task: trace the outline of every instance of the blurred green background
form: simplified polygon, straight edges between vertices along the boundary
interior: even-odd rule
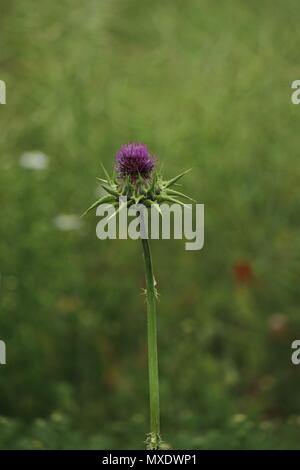
[[[0,105],[0,190],[1,204],[0,287],[1,301],[0,338],[7,343],[7,365],[0,367],[0,447],[25,449],[111,449],[142,448],[148,428],[148,391],[145,300],[141,294],[144,284],[143,261],[138,241],[99,241],[95,236],[96,214],[78,220],[78,215],[97,197],[96,177],[101,175],[100,161],[112,170],[116,149],[128,141],[145,141],[163,164],[169,178],[191,166],[194,170],[184,179],[182,188],[206,206],[205,247],[201,252],[185,252],[183,241],[156,241],[152,244],[155,270],[161,294],[158,309],[162,423],[163,438],[171,448],[202,449],[299,448],[300,416],[300,369],[291,364],[291,341],[299,338],[300,263],[299,214],[299,107],[291,105],[291,82],[299,78],[299,28],[297,0],[233,0],[217,2],[206,0],[172,0],[144,2],[136,0],[67,0],[40,2],[32,0],[0,0],[0,78],[7,84],[7,105]]]

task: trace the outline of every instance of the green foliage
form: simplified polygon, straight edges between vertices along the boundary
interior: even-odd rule
[[[175,175],[190,166],[194,169],[186,178],[189,194],[205,206],[205,246],[201,252],[186,252],[181,240],[153,242],[154,269],[160,292],[158,326],[159,330],[162,436],[174,448],[300,448],[296,440],[300,410],[299,370],[290,363],[290,345],[299,333],[299,263],[300,259],[299,208],[298,107],[290,104],[290,84],[297,76],[299,26],[296,1],[270,2],[233,0],[226,2],[169,0],[145,2],[134,0],[108,2],[69,0],[40,2],[1,2],[0,29],[0,73],[7,86],[7,105],[0,105],[0,196],[1,200],[0,249],[0,338],[7,344],[7,365],[0,367],[0,399],[1,407],[0,448],[141,448],[148,428],[147,355],[145,302],[140,293],[145,284],[139,243],[131,241],[99,241],[95,235],[96,218],[90,215],[76,228],[68,230],[56,221],[60,214],[81,214],[94,198],[105,196],[91,185],[100,171],[101,160],[111,174],[115,152],[125,141],[144,141],[164,165],[164,174]],[[49,156],[49,167],[43,171],[28,170],[18,163],[22,153],[40,150]]]
[[[105,449],[145,449],[145,444],[136,433],[133,426],[128,433],[118,432],[110,423],[100,432],[92,434],[87,434],[76,428],[75,423],[70,421],[66,416],[55,411],[47,420],[39,418],[34,420],[29,426],[14,419],[0,417],[1,430],[0,435],[0,447],[6,449],[31,449],[36,450],[51,449],[55,450],[76,449],[86,449],[90,450]],[[185,449],[227,449],[239,450],[270,449],[280,450],[289,449],[299,449],[298,437],[299,429],[299,420],[291,419],[282,427],[276,422],[263,421],[259,426],[242,415],[237,415],[229,422],[223,423],[222,427],[210,429],[200,434],[190,433],[185,430],[180,430],[176,432],[169,430],[173,442],[173,446],[166,442],[162,443],[162,450],[178,448]]]

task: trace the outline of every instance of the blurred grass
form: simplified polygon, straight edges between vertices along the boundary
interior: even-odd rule
[[[196,199],[206,205],[206,244],[202,252],[186,252],[182,241],[153,242],[154,261],[160,288],[159,325],[161,392],[163,437],[174,446],[246,448],[275,447],[297,447],[294,437],[300,411],[298,370],[290,364],[290,345],[299,330],[299,184],[298,139],[299,110],[290,103],[290,83],[298,77],[298,25],[296,0],[245,2],[238,0],[223,2],[168,0],[162,2],[67,0],[37,4],[33,0],[0,2],[0,78],[7,83],[7,105],[0,107],[0,192],[2,212],[0,256],[1,290],[0,338],[7,342],[8,364],[0,370],[0,414],[6,416],[0,444],[4,448],[35,448],[37,420],[43,420],[46,430],[41,446],[117,448],[140,446],[148,429],[145,304],[138,291],[144,284],[140,246],[133,241],[98,241],[95,235],[96,218],[84,218],[81,230],[59,231],[52,221],[60,214],[80,214],[96,196],[95,176],[100,174],[100,160],[111,169],[116,149],[125,141],[145,141],[162,162],[169,176],[192,166],[193,170],[183,184]],[[44,151],[50,158],[49,169],[40,172],[27,170],[18,164],[21,153],[36,150]],[[236,264],[246,262],[254,273],[251,281],[242,284],[234,274]],[[245,428],[230,429],[232,419],[237,415],[247,415]],[[66,417],[58,434],[52,422],[53,412]]]

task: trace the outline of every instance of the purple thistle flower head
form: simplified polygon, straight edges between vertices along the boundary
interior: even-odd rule
[[[143,178],[148,178],[155,166],[155,162],[146,145],[142,143],[130,143],[122,146],[116,155],[117,166],[117,171],[120,177],[124,177],[128,176],[134,179],[140,174]]]

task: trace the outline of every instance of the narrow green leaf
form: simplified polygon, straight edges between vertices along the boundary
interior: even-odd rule
[[[183,207],[187,207],[185,208],[191,209],[191,208],[179,200],[170,196],[164,195],[162,195],[157,197],[157,201],[161,202],[165,202],[174,203],[181,205]]]
[[[119,192],[110,185],[109,184],[101,183],[100,182],[101,187],[110,194],[115,196],[118,197],[120,196]]]
[[[161,216],[162,214],[162,212],[158,203],[154,201],[151,201],[150,199],[150,204],[154,206],[159,213]]]
[[[165,183],[164,187],[167,188],[169,187],[178,181],[178,180],[189,172],[190,172],[192,168],[189,169],[176,176],[170,180],[166,182]]]
[[[196,203],[196,201],[192,198],[188,196],[181,192],[171,189],[166,189],[166,194],[173,196],[183,197],[191,201]]]
[[[108,173],[103,164],[101,162],[101,166],[104,173],[106,177],[109,184],[113,183],[112,182],[111,178]]]
[[[108,181],[102,178],[98,177],[96,177],[97,180],[103,183],[108,184]]]
[[[81,216],[82,217],[92,210],[101,204],[108,203],[115,201],[115,197],[111,196],[112,195],[108,195],[102,197],[93,203]]]

